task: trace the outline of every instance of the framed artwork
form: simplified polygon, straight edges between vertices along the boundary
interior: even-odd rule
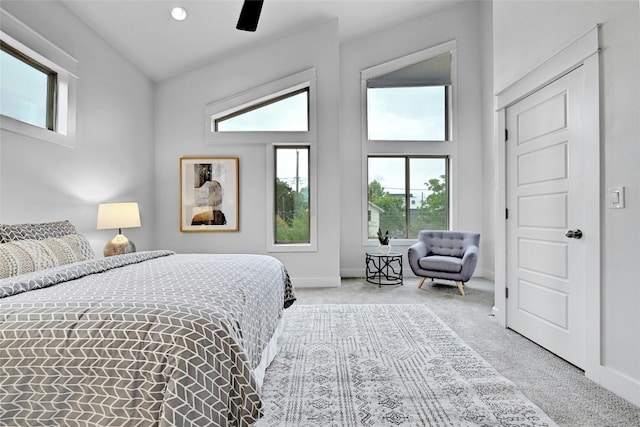
[[[238,157],[180,157],[180,165],[181,188],[180,195],[180,231],[185,232],[204,232],[239,231],[239,202]]]

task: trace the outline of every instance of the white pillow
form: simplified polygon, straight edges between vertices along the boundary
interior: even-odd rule
[[[10,242],[0,244],[0,279],[50,268],[62,265],[94,258],[94,253],[85,237],[79,234],[70,234],[64,236],[39,240],[29,239]]]

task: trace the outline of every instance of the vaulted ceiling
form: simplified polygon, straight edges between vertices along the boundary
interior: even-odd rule
[[[265,0],[256,32],[238,31],[236,25],[242,6],[242,0],[62,0],[65,5],[152,79],[159,81],[214,60],[295,32],[331,19],[338,19],[340,41],[346,41],[455,4],[461,0]],[[185,21],[175,21],[171,16],[171,9],[179,5],[188,11]]]

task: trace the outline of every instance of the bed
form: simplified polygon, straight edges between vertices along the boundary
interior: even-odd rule
[[[177,254],[170,251],[146,251],[95,260],[89,244],[68,221],[43,224],[0,225],[0,327],[0,426],[88,426],[249,426],[262,416],[260,386],[266,368],[275,355],[275,345],[283,310],[296,300],[285,267],[273,257],[258,255]]]

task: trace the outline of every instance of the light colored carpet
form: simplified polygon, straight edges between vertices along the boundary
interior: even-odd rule
[[[361,305],[296,305],[285,311],[285,326],[279,343],[280,351],[267,372],[263,389],[265,416],[256,426],[431,426],[435,427],[450,426],[557,426],[554,422],[518,390],[513,383],[503,377],[424,305],[365,304]]]
[[[300,288],[296,290],[298,300],[294,306],[309,304],[424,304],[429,308],[502,375],[513,382],[526,396],[546,413],[561,427],[640,427],[640,408],[607,390],[585,377],[582,371],[539,346],[514,332],[499,325],[491,315],[494,298],[494,283],[482,278],[472,278],[465,288],[466,296],[461,297],[453,283],[446,282],[434,285],[427,282],[421,290],[417,288],[419,278],[405,277],[404,286],[384,286],[380,288],[360,278],[342,279],[342,286],[335,288]]]

